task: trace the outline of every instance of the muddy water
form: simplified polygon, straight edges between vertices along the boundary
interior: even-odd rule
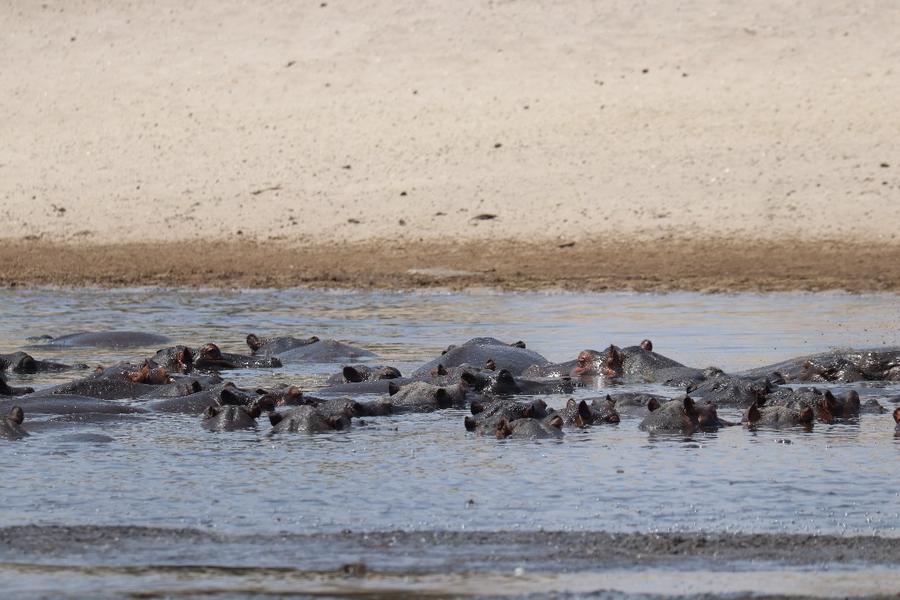
[[[163,415],[41,431],[22,442],[0,444],[0,528],[23,525],[186,527],[232,535],[413,530],[692,532],[739,532],[900,536],[900,492],[895,472],[900,447],[890,415],[863,415],[858,421],[798,430],[748,432],[738,427],[696,436],[650,436],[638,430],[638,420],[568,434],[561,442],[502,442],[465,433],[462,410],[371,419],[349,432],[318,436],[267,436],[267,426],[243,433],[208,433],[193,416]],[[27,336],[107,329],[153,330],[192,345],[215,340],[224,350],[243,351],[247,332],[329,337],[364,345],[406,373],[447,345],[482,335],[524,341],[551,360],[570,360],[580,349],[634,344],[649,336],[657,351],[689,365],[739,370],[834,347],[900,345],[900,303],[895,295],[814,294],[714,295],[559,294],[324,292],[304,290],[253,291],[40,289],[0,291],[0,352],[20,349]],[[321,384],[338,365],[290,364],[276,371],[240,371],[229,374],[240,385],[300,384],[307,390]],[[157,348],[123,351],[73,349],[35,352],[36,357],[94,365],[138,359]],[[9,383],[39,388],[74,378],[73,372],[45,376],[9,376]],[[39,594],[47,575],[16,571],[23,592]],[[900,387],[862,387],[861,395],[885,400],[900,393]],[[71,434],[90,431],[107,437],[106,441],[78,442]],[[536,589],[562,591],[549,576]],[[602,395],[602,389],[579,389],[575,397]],[[634,585],[619,590],[647,594],[647,585]],[[146,564],[139,550],[131,549],[132,564]],[[16,556],[0,549],[2,561],[17,564]],[[672,389],[642,385],[647,390],[676,395]],[[94,574],[77,579],[90,590]],[[557,396],[548,403],[560,407],[567,397]],[[326,556],[336,566],[346,557]]]

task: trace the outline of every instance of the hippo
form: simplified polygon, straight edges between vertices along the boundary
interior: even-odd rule
[[[771,392],[775,390],[775,386],[766,378],[746,378],[728,375],[721,373],[717,373],[700,383],[693,383],[687,386],[686,391],[693,397],[702,399],[723,405],[745,407],[762,400]]]
[[[401,372],[394,367],[388,366],[370,366],[358,364],[344,366],[341,373],[330,376],[326,381],[327,384],[334,385],[348,383],[358,383],[366,381],[374,381],[386,379],[393,379],[402,378]]]
[[[20,406],[14,405],[9,410],[5,416],[0,421],[0,438],[8,440],[17,440],[29,435],[22,427],[24,419],[24,411]]]
[[[208,343],[197,349],[194,359],[194,368],[202,370],[244,369],[280,368],[284,365],[278,357],[261,357],[222,352],[216,344]]]
[[[0,411],[8,410],[15,405],[20,405],[30,413],[53,414],[99,413],[114,414],[126,414],[145,413],[145,409],[126,404],[108,401],[95,398],[69,394],[41,395],[36,394],[32,396],[24,396],[16,399],[15,404],[11,401],[0,401]]]
[[[30,387],[13,387],[8,385],[4,378],[0,375],[0,397],[5,396],[21,396],[33,393],[34,389]]]
[[[858,394],[854,391],[849,391],[840,398],[835,397],[830,390],[821,390],[817,388],[802,387],[796,389],[782,388],[769,395],[765,400],[757,403],[758,407],[764,403],[768,406],[783,406],[794,409],[811,408],[816,418],[822,422],[831,423],[837,418],[843,418],[857,416],[860,410],[860,402]]]
[[[495,431],[498,424],[503,420],[509,422],[523,418],[533,418],[542,419],[547,417],[549,413],[545,402],[539,399],[528,403],[520,403],[504,397],[487,403],[483,403],[477,400],[472,402],[470,408],[472,415],[464,417],[464,425],[467,431],[474,432]]]
[[[30,342],[41,342],[28,347],[35,349],[84,347],[120,349],[165,345],[172,341],[169,337],[157,334],[129,331],[107,331],[105,332],[82,332],[65,335],[55,338],[48,336],[40,336],[36,338],[29,338]]]
[[[488,364],[500,369],[506,369],[514,375],[520,375],[533,364],[544,365],[549,364],[548,360],[539,354],[524,347],[524,343],[520,342],[510,345],[493,338],[483,337],[471,339],[459,346],[450,346],[439,356],[421,366],[412,375],[413,379],[430,373],[440,365],[446,368],[454,367],[466,363],[474,365],[484,365]]]
[[[799,425],[808,427],[812,425],[815,415],[812,406],[802,406],[800,409],[782,405],[766,406],[760,406],[753,404],[746,411],[742,420],[747,427],[754,427],[760,425],[775,427],[786,427]]]
[[[698,408],[688,395],[665,403],[657,409],[649,413],[641,422],[639,429],[650,432],[679,432],[690,434],[702,430],[715,430],[720,426],[720,422],[715,411],[714,405],[710,404]]]
[[[494,374],[486,377],[482,380],[469,382],[473,389],[487,396],[532,395],[567,394],[574,392],[576,384],[569,376],[555,378],[534,379],[514,376],[508,369],[501,369]]]
[[[261,338],[251,333],[246,337],[246,342],[253,356],[263,356],[276,357],[286,362],[343,362],[376,357],[373,352],[346,344],[330,339],[321,339],[315,336],[305,339],[294,338],[289,336],[270,338]]]
[[[268,415],[272,426],[271,433],[322,433],[349,428],[351,419],[347,414],[325,414],[315,407],[304,405],[292,409],[284,413],[273,412]]]
[[[854,350],[839,350],[795,358],[748,371],[747,374],[761,376],[771,375],[786,382],[832,382],[851,383],[861,381],[900,381],[900,348],[889,348]]]
[[[467,394],[470,388],[466,383],[462,381],[455,386],[443,387],[436,386],[423,382],[414,382],[401,388],[389,397],[392,412],[396,414],[410,412],[430,412],[453,407],[460,408],[465,407]]]
[[[496,425],[495,434],[498,439],[525,439],[529,440],[544,439],[559,439],[563,437],[562,427],[563,419],[558,415],[552,415],[546,419],[522,418],[511,421],[503,419]]]
[[[623,393],[608,394],[603,397],[586,399],[591,401],[591,405],[594,410],[602,411],[611,403],[618,414],[629,416],[646,416],[648,412],[652,412],[669,400],[666,397],[657,395],[638,392],[621,392]]]
[[[274,409],[276,402],[274,397],[263,400],[266,395],[264,391],[257,390],[253,391],[239,388],[232,382],[224,382],[215,384],[186,395],[172,396],[152,396],[146,399],[142,398],[143,402],[141,406],[153,412],[170,413],[180,413],[197,415],[209,407],[228,405],[241,405],[248,406],[254,401],[259,400],[263,406],[270,406]]]
[[[58,385],[41,391],[41,395],[54,394],[73,394],[109,400],[148,397],[156,398],[182,396],[200,391],[204,386],[204,381],[214,381],[213,379],[177,378],[172,377],[165,368],[156,365],[150,361],[146,361],[141,367],[124,363],[105,369],[99,369],[91,375],[68,383]]]
[[[201,415],[201,422],[203,427],[211,431],[232,431],[242,429],[252,429],[256,427],[258,417],[263,413],[260,403],[254,402],[248,406],[238,405],[210,406],[205,409]]]
[[[74,369],[83,369],[88,368],[86,364],[71,365],[34,359],[31,355],[25,352],[20,351],[15,353],[5,354],[0,354],[0,371],[9,371],[17,373],[24,373],[31,374],[41,372],[53,372],[64,371]]]
[[[900,435],[900,407],[895,408],[892,414],[896,424],[895,429],[895,435]]]

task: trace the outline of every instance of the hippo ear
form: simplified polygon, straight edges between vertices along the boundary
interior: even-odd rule
[[[561,429],[563,425],[563,420],[561,416],[557,414],[551,417],[548,422],[549,425],[558,429]]]
[[[276,406],[276,400],[274,395],[270,394],[267,394],[262,396],[254,401],[258,405],[261,410],[268,412],[274,411]]]
[[[262,412],[262,408],[261,403],[257,400],[253,400],[246,408],[247,413],[254,419],[258,419]]]
[[[222,408],[220,407],[209,406],[202,412],[202,418],[207,419],[213,418],[217,416],[221,412]]]
[[[307,345],[315,343],[320,341],[320,338],[314,335],[310,336],[307,340]]]
[[[24,413],[23,409],[19,406],[13,406],[8,413],[7,419],[11,421],[16,425],[21,425],[24,420]]]
[[[844,402],[852,408],[857,409],[860,405],[860,398],[858,392],[855,390],[848,390],[844,396]]]
[[[615,377],[622,374],[623,364],[623,359],[622,355],[617,347],[611,344],[607,351],[606,357],[604,361],[605,375],[611,377]]]
[[[693,400],[689,396],[685,396],[683,400],[683,405],[685,413],[689,416],[693,417],[697,415],[695,406]]]
[[[435,398],[440,408],[447,408],[451,406],[452,402],[451,398],[445,388],[438,388],[435,392]]]
[[[651,398],[648,402],[647,407],[648,411],[652,412],[655,411],[660,408],[660,403],[657,398]]]
[[[522,418],[534,418],[535,414],[535,410],[533,405],[529,404],[523,408],[521,414]]]
[[[813,409],[809,406],[805,406],[799,410],[799,418],[800,422],[805,423],[811,423],[814,418],[814,413]]]
[[[271,412],[268,414],[269,420],[271,425],[274,426],[281,422],[284,418],[283,414],[276,412]]]
[[[524,341],[519,340],[517,342],[510,344],[510,346],[522,349],[526,349],[526,345]]]
[[[546,411],[547,405],[544,400],[539,398],[531,403],[535,408],[536,411],[541,412]]]
[[[616,400],[612,398],[610,394],[607,394],[605,399],[607,403],[611,406],[615,406],[616,404]]]
[[[448,374],[448,372],[446,368],[445,368],[443,364],[438,364],[437,368],[436,369],[436,375],[439,376],[444,376]]]
[[[585,400],[581,400],[577,406],[577,414],[581,416],[585,423],[591,423],[593,419],[593,415],[590,408]]]
[[[474,432],[476,430],[476,426],[477,422],[474,418],[470,416],[466,416],[464,419],[464,425],[466,430],[470,432]]]
[[[478,381],[475,375],[468,371],[463,371],[460,376],[460,380],[470,386],[474,387]]]
[[[252,352],[256,352],[262,345],[261,341],[257,335],[251,333],[247,335],[246,339],[246,343]]]
[[[900,406],[893,411],[893,417],[896,423],[900,424]]]
[[[640,347],[644,350],[648,352],[652,352],[653,350],[653,346],[652,341],[648,339],[644,339],[640,344]]]
[[[493,358],[489,358],[485,363],[484,367],[486,370],[495,371],[497,367],[496,363]]]
[[[399,392],[401,387],[392,381],[390,381],[388,385],[388,393],[391,397],[392,396]]]
[[[226,405],[239,405],[243,404],[241,397],[235,393],[231,387],[224,387],[220,392],[219,396],[219,400],[221,404]]]
[[[352,366],[344,366],[342,370],[343,377],[347,382],[354,383],[358,383],[363,381],[364,379],[363,375],[361,374],[359,370]]]
[[[829,412],[833,412],[837,409],[838,405],[838,401],[834,396],[831,391],[826,389],[823,394],[823,399],[825,406]]]
[[[502,439],[507,437],[513,432],[507,420],[505,418],[500,420],[495,429],[495,434],[498,439]]]
[[[571,398],[567,400],[566,406],[566,410],[575,410],[576,404],[574,398]]]
[[[753,424],[757,422],[761,419],[761,414],[757,405],[757,403],[753,403],[749,408],[747,412],[747,417],[746,419],[749,424]]]
[[[472,415],[477,415],[485,410],[483,403],[477,400],[473,400],[470,405],[470,408]]]

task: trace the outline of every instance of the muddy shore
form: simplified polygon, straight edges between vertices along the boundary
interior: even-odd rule
[[[0,242],[0,286],[49,285],[251,287],[307,287],[400,289],[489,287],[510,290],[539,290],[556,289],[590,291],[619,290],[652,291],[692,290],[709,292],[806,290],[893,291],[900,289],[900,245],[802,241],[763,243],[714,239],[706,240],[607,240],[562,244],[501,242],[486,244],[479,242],[448,243],[375,241],[368,243],[298,246],[249,242],[194,242],[151,244],[73,245],[38,242]]]

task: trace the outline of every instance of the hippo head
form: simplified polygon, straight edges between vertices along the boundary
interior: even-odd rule
[[[593,414],[587,403],[583,400],[577,402],[571,397],[567,402],[564,412],[576,427],[581,428],[585,427],[593,423]]]
[[[176,372],[187,373],[192,369],[195,357],[193,350],[186,346],[181,345],[173,347],[167,351],[168,358],[167,365]]]
[[[856,390],[849,390],[844,394],[842,411],[845,416],[852,414],[859,414],[861,403],[859,395]]]
[[[143,365],[137,370],[124,373],[125,378],[135,383],[151,385],[161,385],[175,382],[170,376],[168,370],[161,366],[153,364],[149,361],[144,361]]]
[[[214,431],[228,431],[238,429],[251,428],[256,426],[256,420],[262,412],[260,404],[255,402],[246,407],[238,405],[210,406],[205,409],[201,416],[204,427]]]
[[[38,369],[38,364],[32,356],[24,352],[16,353],[15,361],[9,365],[9,370],[19,373],[36,373]]]
[[[21,407],[16,405],[12,407],[9,411],[6,416],[7,421],[16,426],[22,425],[24,418],[24,412]]]
[[[520,340],[518,341],[510,344],[511,347],[513,347],[521,349],[526,349],[526,343]]]
[[[695,406],[699,428],[705,430],[715,430],[722,426],[731,424],[720,419],[717,414],[717,406],[713,403],[708,401],[704,404],[699,406]]]
[[[832,423],[835,419],[834,415],[840,413],[840,407],[838,401],[830,391],[831,390],[825,390],[820,399],[816,402],[814,411],[816,416],[823,422],[828,423]]]
[[[534,418],[541,419],[547,417],[547,404],[541,399],[536,399],[530,403],[523,409],[522,416],[526,418]]]
[[[645,339],[640,342],[640,347],[644,350],[648,352],[652,352],[653,350],[653,346],[652,341],[648,339]]]
[[[492,371],[496,371],[497,367],[496,363],[493,358],[489,358],[485,363],[484,368],[487,370]]]

